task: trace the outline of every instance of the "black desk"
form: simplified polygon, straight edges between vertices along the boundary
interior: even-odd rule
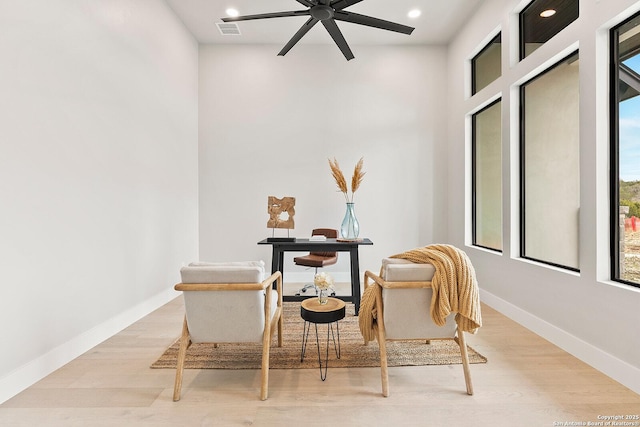
[[[325,241],[312,241],[298,238],[293,242],[270,242],[265,239],[257,243],[260,245],[272,245],[273,250],[272,255],[272,272],[280,271],[284,275],[284,252],[291,252],[323,251],[330,252],[350,252],[351,282],[352,293],[351,296],[335,296],[340,299],[353,302],[355,307],[355,314],[358,315],[359,311],[361,297],[359,271],[359,262],[358,247],[361,245],[373,245],[373,242],[367,238],[355,241],[339,241],[336,239],[328,239]],[[301,301],[309,297],[295,296],[283,296],[284,301]]]

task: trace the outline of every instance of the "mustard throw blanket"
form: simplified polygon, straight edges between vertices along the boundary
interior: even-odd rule
[[[415,263],[429,263],[435,267],[435,273],[432,279],[433,294],[430,308],[431,316],[435,324],[441,326],[445,324],[447,316],[452,312],[457,312],[456,321],[459,328],[466,332],[475,333],[482,324],[478,285],[473,267],[466,253],[451,245],[437,244],[411,250],[391,257],[409,260]],[[372,340],[375,336],[373,320],[376,316],[374,304],[375,300],[374,295],[376,283],[365,290],[362,298],[360,312],[360,328],[365,340]]]

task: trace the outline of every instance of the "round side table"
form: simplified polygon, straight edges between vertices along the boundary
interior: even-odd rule
[[[321,305],[317,298],[309,298],[301,301],[301,317],[305,322],[303,332],[301,355],[301,360],[303,362],[312,322],[315,327],[318,358],[320,369],[320,375],[322,382],[326,379],[328,364],[328,357],[330,336],[332,337],[335,351],[338,359],[340,358],[340,341],[338,321],[345,317],[345,302],[336,298],[328,298],[327,304]],[[327,330],[326,349],[323,374],[320,345],[318,335],[318,324],[327,324]],[[334,335],[333,325],[335,323],[336,331]]]

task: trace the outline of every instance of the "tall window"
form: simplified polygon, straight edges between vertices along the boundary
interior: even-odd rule
[[[473,244],[479,246],[495,250],[502,251],[502,193],[501,120],[501,101],[497,100],[472,116],[472,157],[473,201],[472,224]]]
[[[524,58],[530,54],[578,18],[579,14],[579,0],[535,0],[528,5],[520,14],[520,59]]]
[[[490,41],[471,61],[472,67],[472,95],[476,93],[501,76],[501,35],[500,33]]]
[[[612,269],[612,279],[640,287],[640,119],[640,35],[640,13],[612,30],[611,39],[612,68],[611,73],[612,84],[610,93],[612,94],[611,111],[611,175]]]
[[[579,61],[577,52],[526,83],[521,88],[521,257],[578,271],[579,237],[578,232],[580,200],[579,139]]]

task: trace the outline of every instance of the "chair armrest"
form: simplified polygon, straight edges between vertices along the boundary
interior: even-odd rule
[[[376,283],[382,287],[384,282],[384,280],[378,275],[368,270],[364,272],[364,286],[365,290],[370,285],[369,281],[371,280]]]
[[[280,299],[281,297],[282,299],[282,274],[280,271],[276,271],[276,272],[272,274],[266,279],[261,283],[261,289],[265,289],[271,285],[272,285],[275,280],[276,284],[276,289]]]
[[[280,295],[282,294],[282,273],[278,271],[271,275],[271,276],[259,283],[179,283],[174,286],[175,291],[205,291],[228,290],[264,290],[275,281],[277,281],[277,288]]]
[[[399,281],[393,282],[384,280],[380,276],[375,274],[370,271],[365,271],[365,289],[369,285],[368,281],[372,280],[376,283],[381,287],[386,289],[401,288],[432,288],[431,281]]]
[[[179,283],[174,286],[174,289],[178,291],[205,291],[228,290],[260,290],[265,288],[262,283]]]

